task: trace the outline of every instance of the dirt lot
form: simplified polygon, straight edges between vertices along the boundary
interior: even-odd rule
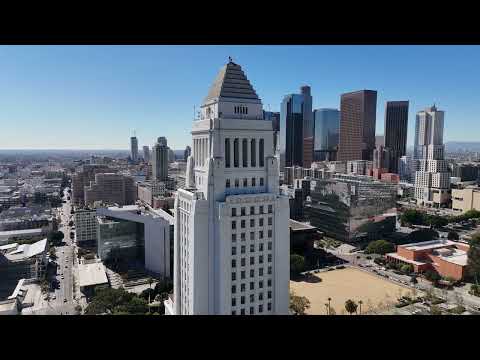
[[[391,306],[400,295],[411,295],[413,291],[409,288],[401,286],[382,278],[361,270],[347,267],[348,268],[314,274],[311,278],[299,281],[290,281],[290,289],[294,291],[296,295],[305,296],[310,300],[311,306],[307,311],[307,314],[318,315],[325,315],[327,299],[331,297],[331,306],[337,315],[345,314],[345,303],[349,298],[358,303],[359,299],[363,301],[362,309],[362,313],[373,313],[376,311],[383,311]],[[322,281],[318,281],[317,277],[321,277]]]

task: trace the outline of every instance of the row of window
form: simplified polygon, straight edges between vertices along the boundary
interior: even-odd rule
[[[251,180],[251,187],[256,187],[256,178],[252,177]],[[243,187],[248,187],[248,178],[243,178]],[[235,188],[238,188],[240,183],[240,181],[239,179],[235,179],[234,182]],[[230,179],[226,179],[226,188],[230,188],[231,186],[231,184]],[[263,177],[259,179],[259,186],[264,186],[264,179]]]
[[[245,292],[246,290],[246,285],[247,284],[244,283],[240,284],[240,292]],[[256,282],[252,281],[249,284],[249,290],[255,290],[255,283]],[[264,282],[265,281],[261,280],[258,283],[258,288],[263,290],[264,286]],[[236,294],[237,290],[237,285],[232,285],[232,294]],[[271,288],[272,284],[272,280],[268,278],[267,283],[267,287]],[[271,297],[271,291],[268,291],[269,300]],[[261,293],[262,295],[260,299],[259,297],[259,300],[263,300],[263,293]],[[250,294],[251,298],[255,294]],[[232,297],[232,300],[236,298]],[[251,300],[252,302],[255,300]],[[232,306],[236,306],[234,305],[232,304]]]
[[[232,259],[231,262],[231,266],[232,268],[236,268],[237,266],[237,261],[236,259]],[[246,258],[241,258],[240,265],[240,266],[245,267],[246,265]],[[263,264],[264,262],[264,255],[259,255],[259,259],[258,260],[259,264]],[[256,257],[252,256],[250,258],[250,265],[254,265],[255,263],[255,258]],[[268,254],[267,261],[270,263],[272,260],[272,254]]]
[[[259,240],[264,239],[264,231],[259,231],[258,238]],[[246,233],[242,233],[244,232],[240,233],[240,239],[241,241],[245,241],[246,239]],[[267,236],[268,238],[272,238],[273,233],[271,229],[270,229],[268,230],[267,231]],[[251,241],[255,240],[255,232],[250,232],[250,239]],[[237,234],[233,232],[232,237],[232,242],[236,242],[237,238]]]
[[[263,313],[263,304],[259,304],[261,305],[258,305],[258,311],[259,313]],[[254,307],[250,307],[249,312],[250,316],[254,314]],[[240,308],[240,315],[246,315],[246,310],[242,308],[241,310]],[[268,303],[267,306],[268,311],[271,311],[272,307],[271,303]],[[231,312],[232,315],[236,315],[237,313],[236,309]]]
[[[231,254],[234,255],[232,256],[237,255],[237,248],[236,246],[232,246],[231,250],[232,248]],[[245,245],[241,245],[243,246],[240,246],[240,252],[241,254],[245,254],[246,250],[246,246]],[[258,246],[258,251],[264,251],[264,245],[263,243],[259,243]],[[273,245],[271,241],[270,240],[267,244],[267,250],[272,250]],[[250,252],[255,252],[255,244],[250,244]]]
[[[256,139],[250,139],[250,155],[249,152],[248,139],[242,139],[242,167],[248,167],[248,158],[250,157],[250,167],[256,167],[257,165]],[[240,153],[240,139],[236,138],[233,141],[233,167],[239,167],[240,165],[239,157]],[[225,138],[225,165],[227,168],[231,167],[231,145],[230,138]],[[259,139],[259,152],[258,157],[259,163],[259,167],[264,167],[264,139]]]
[[[262,204],[258,209],[258,214],[265,214],[264,209],[265,211],[265,207]],[[246,207],[240,207],[240,216],[246,216]],[[255,208],[255,206],[250,206],[250,210],[249,215],[256,215]],[[273,211],[273,207],[272,205],[268,205],[267,210],[268,214],[271,214]],[[237,208],[233,207],[232,210],[232,217],[237,216]]]
[[[246,272],[247,271],[243,270],[241,271],[240,272],[240,280],[245,280],[246,278]],[[233,271],[231,274],[232,278],[232,281],[236,281],[237,279],[237,273]],[[254,278],[255,277],[255,273],[254,269],[250,269],[250,278]],[[271,275],[272,273],[272,266],[268,266],[267,271],[267,275]],[[263,275],[263,268],[259,268],[259,276],[264,276]],[[271,284],[271,280],[269,280],[268,283]],[[260,287],[263,287],[263,282],[262,280],[262,286]],[[272,285],[267,285],[270,286]]]
[[[234,106],[234,113],[237,114],[248,114],[248,107],[242,106]]]
[[[242,228],[242,229],[246,227],[246,220],[240,220],[240,228]],[[237,225],[237,221],[236,220],[232,220],[231,225],[232,223],[232,230],[234,230],[237,228],[236,223]],[[268,225],[271,226],[273,225],[273,219],[272,217],[268,217]],[[255,227],[255,219],[250,219],[250,227]],[[264,226],[264,218],[260,218],[259,221],[259,226]]]

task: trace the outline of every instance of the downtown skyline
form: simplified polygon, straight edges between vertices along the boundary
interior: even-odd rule
[[[0,149],[128,149],[130,137],[136,129],[139,148],[145,145],[152,146],[158,136],[166,136],[173,149],[180,150],[190,144],[190,129],[194,114],[194,105],[198,112],[205,84],[211,79],[229,56],[243,65],[248,72],[267,111],[280,111],[280,104],[285,95],[297,92],[301,85],[311,86],[313,108],[339,108],[341,93],[365,89],[376,90],[378,94],[376,135],[383,134],[385,101],[406,100],[410,102],[407,147],[413,146],[415,114],[434,103],[446,111],[445,141],[475,141],[480,127],[476,120],[480,105],[476,88],[480,75],[476,65],[480,59],[480,47],[476,46],[15,46],[1,46],[0,51],[0,64],[4,73],[0,88],[0,119],[3,129],[0,133]]]

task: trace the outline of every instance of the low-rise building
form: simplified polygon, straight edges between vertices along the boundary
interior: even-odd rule
[[[467,187],[462,189],[452,189],[452,210],[464,212],[471,210],[480,210],[480,187],[476,186]]]
[[[45,237],[45,233],[43,229],[39,228],[33,229],[16,230],[4,231],[0,231],[0,245],[6,244],[12,242],[19,240],[40,240]]]
[[[419,273],[423,273],[429,270],[437,272],[440,276],[457,280],[461,280],[466,275],[467,261],[467,253],[469,248],[468,244],[442,239],[402,245],[398,245],[395,253],[390,253],[386,254],[387,260],[399,263],[409,264],[413,266],[414,272]]]
[[[78,267],[79,281],[80,291],[88,297],[94,295],[96,290],[108,287],[109,282],[106,273],[105,267],[102,262],[96,262],[90,263],[79,264]]]

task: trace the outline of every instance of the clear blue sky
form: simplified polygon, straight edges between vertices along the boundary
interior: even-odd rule
[[[362,89],[378,90],[377,119],[377,134],[382,134],[385,100],[410,100],[409,131],[409,145],[413,143],[415,113],[435,102],[439,108],[446,111],[445,141],[480,141],[480,46],[202,46],[193,46],[0,46],[0,149],[129,149],[129,139],[135,128],[140,145],[152,145],[157,137],[166,136],[172,149],[183,149],[190,141],[190,131],[194,105],[199,106],[221,66],[225,64],[229,55],[242,66],[263,102],[265,110],[279,111],[281,99],[286,94],[296,92],[303,83],[311,86],[314,107],[339,107],[340,93]]]

